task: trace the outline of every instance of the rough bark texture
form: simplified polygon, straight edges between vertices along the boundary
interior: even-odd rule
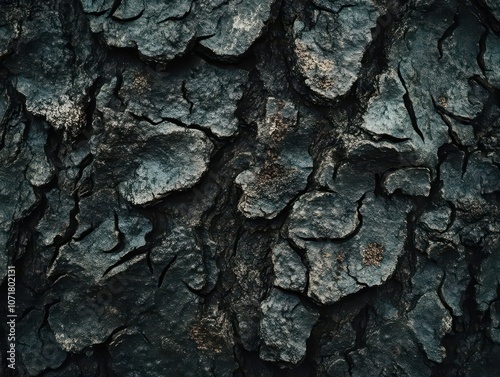
[[[6,265],[17,266],[17,370],[12,373],[2,352],[1,375],[58,377],[273,376],[493,376],[500,368],[500,9],[497,0],[101,0],[1,1],[0,8],[0,272],[2,309],[6,306]],[[7,347],[7,326],[2,318],[0,342],[3,352]]]

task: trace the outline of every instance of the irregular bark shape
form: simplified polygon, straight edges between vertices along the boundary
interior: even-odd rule
[[[261,331],[263,343],[260,352],[260,356],[266,360],[281,361],[296,364],[305,356],[306,346],[306,340],[309,336],[313,325],[318,318],[318,314],[308,311],[301,303],[299,299],[293,296],[283,293],[278,290],[273,290],[268,298],[262,302],[261,308],[263,313],[263,317],[261,323]]]
[[[348,91],[354,83],[358,77],[364,51],[371,40],[370,29],[376,25],[377,11],[371,0],[360,0],[352,2],[347,1],[335,2],[328,2],[327,6],[332,7],[326,11],[319,11],[315,16],[312,28],[307,26],[300,15],[294,23],[293,28],[294,50],[296,62],[296,70],[312,93],[312,97],[328,100],[332,100]]]
[[[500,359],[500,76],[500,15],[497,0],[161,0],[0,0],[0,277],[2,310],[1,349],[10,348],[8,318],[16,319],[16,366],[6,356],[0,358],[1,377],[164,376],[212,377],[427,376],[494,376]],[[11,317],[13,281],[11,265],[15,267],[15,316]]]
[[[274,246],[272,253],[273,267],[275,278],[274,284],[278,287],[285,289],[294,290],[299,292],[303,291],[306,285],[306,268],[302,263],[300,256],[292,249],[284,243]]]
[[[93,33],[103,33],[106,43],[110,46],[136,48],[143,57],[148,60],[167,61],[184,54],[197,38],[203,38],[202,45],[210,50],[217,56],[224,59],[237,57],[243,54],[260,35],[270,15],[272,0],[260,1],[249,0],[239,1],[208,1],[175,0],[171,2],[134,0],[121,1],[117,7],[110,1],[97,2],[82,0],[84,8],[88,15]]]
[[[235,183],[241,186],[244,192],[238,207],[249,218],[263,217],[268,219],[276,217],[281,210],[306,186],[308,176],[312,169],[312,161],[306,149],[310,131],[307,126],[297,122],[297,111],[289,102],[268,97],[266,107],[266,118],[259,126],[257,138],[262,161],[258,161],[257,166],[240,174],[236,178]]]
[[[118,188],[123,197],[134,204],[142,205],[163,198],[170,192],[191,187],[198,182],[202,174],[206,172],[208,163],[208,157],[212,149],[211,143],[207,140],[202,132],[197,130],[189,130],[167,123],[160,123],[153,128],[155,133],[148,138],[140,141],[145,145],[136,152],[141,156],[139,163],[129,178],[119,184]],[[145,128],[150,125],[144,122],[141,126]]]
[[[383,284],[395,270],[398,259],[404,249],[405,219],[409,206],[401,201],[398,206],[390,206],[388,202],[367,195],[360,209],[360,215],[363,219],[363,226],[353,237],[346,241],[340,243],[307,241],[304,246],[306,250],[310,266],[308,295],[323,304],[331,304],[350,294],[357,292],[365,287]],[[375,247],[375,254],[370,250]]]

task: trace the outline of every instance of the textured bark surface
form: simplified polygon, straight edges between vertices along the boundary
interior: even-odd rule
[[[273,376],[493,376],[500,368],[500,10],[497,0],[104,0],[2,1],[0,5],[0,266],[2,314],[7,305],[7,265],[16,266],[17,330],[17,370],[7,367],[7,321],[0,326],[1,375],[58,377]]]

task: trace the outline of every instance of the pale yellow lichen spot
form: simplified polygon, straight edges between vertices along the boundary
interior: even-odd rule
[[[379,266],[384,257],[384,247],[381,245],[377,243],[369,243],[363,251],[363,264],[368,266],[372,265],[373,266]]]
[[[333,73],[335,67],[334,62],[321,56],[321,55],[309,49],[305,43],[299,40],[295,40],[295,50],[301,72],[306,78],[306,83],[314,90],[318,91],[320,94],[327,95],[329,91],[333,90],[334,86]]]

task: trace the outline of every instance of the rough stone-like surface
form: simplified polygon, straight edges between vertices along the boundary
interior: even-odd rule
[[[56,188],[50,191],[46,194],[47,206],[46,212],[38,224],[36,228],[40,235],[41,242],[46,246],[53,245],[56,240],[56,237],[62,237],[69,226],[71,218],[70,213],[74,206],[74,202],[72,196],[66,195]]]
[[[410,312],[409,319],[410,326],[423,346],[428,358],[436,362],[441,362],[446,355],[446,349],[440,345],[440,341],[446,333],[451,330],[452,319],[450,314],[439,300],[437,293],[426,293],[419,299],[415,308]]]
[[[385,178],[383,184],[385,190],[388,194],[392,194],[397,190],[401,190],[401,193],[413,196],[428,196],[431,188],[431,178],[428,169],[424,168],[403,168],[390,173]]]
[[[430,369],[425,362],[425,358],[420,353],[416,354],[411,352],[418,347],[418,342],[406,325],[400,322],[390,322],[375,329],[371,329],[366,336],[366,345],[353,353],[353,368],[350,375],[358,377],[369,375],[375,370],[379,371],[383,375],[408,376],[424,376],[430,374]]]
[[[484,57],[484,61],[486,69],[486,76],[490,83],[492,85],[498,88],[500,87],[500,73],[498,69],[498,62],[500,58],[500,38],[494,34],[489,34],[486,40]],[[498,10],[500,16],[500,6]]]
[[[495,376],[500,368],[500,3],[495,0],[23,0],[0,0],[0,308],[0,350],[10,349],[8,318],[16,318],[16,366],[12,369],[4,353],[0,359],[0,377],[185,377]],[[7,317],[13,280],[7,278],[8,266],[15,266],[15,317]]]
[[[148,60],[168,61],[184,54],[197,42],[217,56],[224,59],[237,57],[243,54],[261,34],[264,27],[269,18],[273,0],[262,1],[250,0],[237,1],[205,0],[201,1],[177,0],[166,3],[160,1],[128,0],[120,1],[117,7],[113,1],[81,0],[82,4],[89,20],[93,32],[102,34],[107,45],[120,48],[134,48]]]
[[[363,222],[361,229],[351,238],[343,242],[335,242],[320,239],[314,240],[315,236],[304,243],[310,268],[309,279],[308,296],[324,304],[332,304],[344,297],[360,290],[364,287],[381,285],[391,276],[395,269],[399,257],[404,251],[405,236],[404,219],[409,209],[408,204],[400,201],[397,206],[391,206],[389,201],[370,195],[363,199],[359,214]]]
[[[134,204],[145,204],[163,198],[170,192],[191,187],[198,182],[201,176],[206,172],[210,153],[212,149],[212,145],[200,130],[191,130],[164,122],[153,127],[148,123],[138,123],[144,133],[144,138],[137,141],[144,144],[138,166],[131,172],[131,176],[120,183],[118,187],[120,193],[127,200]],[[148,133],[148,128],[153,130]]]
[[[276,217],[296,195],[306,187],[308,177],[312,170],[312,160],[307,151],[309,140],[310,125],[297,122],[297,111],[291,103],[271,97],[267,99],[265,119],[259,125],[257,138],[258,148],[257,160],[252,168],[243,172],[236,177],[235,183],[242,187],[243,194],[238,207],[249,218],[263,217],[268,219]]]
[[[306,268],[303,264],[299,255],[285,243],[282,243],[273,248],[272,253],[273,267],[275,278],[274,284],[278,287],[285,289],[301,292],[306,288]]]
[[[264,360],[281,361],[289,363],[296,364],[304,358],[306,350],[306,341],[310,334],[313,326],[319,315],[305,308],[298,298],[282,292],[278,290],[273,290],[268,298],[262,302],[261,308],[263,316],[260,327],[263,343],[260,350],[260,355]]]
[[[500,240],[498,237],[488,241],[485,247],[486,257],[480,265],[480,270],[478,274],[478,284],[476,287],[477,302],[480,309],[486,311],[488,307],[497,297],[497,292],[494,288],[498,288],[498,267],[500,264]]]
[[[76,134],[84,127],[85,119],[85,110],[89,101],[88,94],[92,85],[97,76],[97,66],[98,62],[92,50],[94,48],[87,28],[82,27],[77,34],[69,34],[66,30],[70,27],[66,22],[73,22],[75,26],[84,25],[83,15],[72,7],[62,3],[54,3],[50,5],[46,3],[30,11],[30,17],[25,19],[18,39],[19,43],[7,65],[17,76],[16,89],[26,97],[26,107],[32,114],[45,117],[55,129],[62,129],[71,134]],[[60,12],[68,13],[66,19],[59,16]]]
[[[404,140],[413,138],[417,135],[417,131],[413,129],[410,116],[403,100],[406,90],[402,81],[395,69],[391,69],[379,76],[377,91],[377,95],[370,99],[367,110],[364,116],[363,129],[370,133],[381,137],[386,136]]]
[[[234,135],[238,129],[238,123],[235,113],[237,105],[243,94],[243,87],[247,77],[247,73],[239,69],[224,69],[202,63],[190,69],[176,74],[157,72],[138,66],[127,67],[123,73],[123,81],[118,93],[128,111],[136,116],[143,117],[154,123],[158,123],[164,120],[172,119],[190,125],[194,125],[208,129],[221,138]]]
[[[45,314],[42,310],[36,309],[27,314],[24,318],[19,330],[20,357],[29,375],[36,375],[48,368],[55,369],[59,367],[65,360],[67,355],[55,342],[54,334],[44,321]],[[38,331],[33,331],[34,328]]]
[[[436,208],[430,209],[424,212],[420,218],[420,222],[423,226],[432,231],[443,232],[447,230],[451,222],[452,210],[446,203]]]
[[[342,161],[337,161],[333,171],[334,179],[327,183],[328,188],[347,197],[353,201],[359,201],[362,196],[369,192],[373,192],[373,188],[376,185],[377,177],[381,177],[387,171],[392,168],[407,165],[407,159],[399,154],[397,148],[398,144],[394,145],[387,142],[357,141],[351,144],[348,157]]]
[[[295,242],[302,244],[306,241],[312,239],[343,239],[353,234],[357,228],[360,222],[360,216],[358,212],[358,203],[351,201],[339,194],[324,192],[306,193],[295,202],[290,215],[290,221],[288,229],[290,235]]]
[[[500,170],[493,163],[490,158],[479,151],[477,151],[470,155],[467,162],[464,153],[456,149],[452,149],[447,155],[440,169],[441,173],[441,179],[443,183],[442,194],[443,198],[447,200],[456,202],[460,206],[466,206],[468,202],[477,200],[482,201],[481,194],[487,194],[495,192],[500,189]]]
[[[292,34],[295,65],[295,71],[311,92],[312,98],[331,100],[346,93],[352,86],[358,77],[364,52],[371,40],[371,28],[375,27],[378,14],[377,10],[372,0],[358,0],[353,2],[347,1],[334,2],[336,1],[317,2],[320,10],[313,12],[313,20],[308,20],[305,14],[299,14],[293,24]]]

